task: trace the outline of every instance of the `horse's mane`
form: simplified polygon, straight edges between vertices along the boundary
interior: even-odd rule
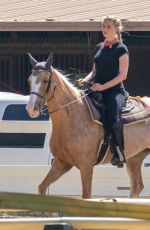
[[[79,90],[74,86],[73,85],[66,76],[61,73],[57,70],[53,68],[53,72],[58,78],[62,80],[66,87],[71,91],[74,96],[78,96],[79,98],[80,95]]]

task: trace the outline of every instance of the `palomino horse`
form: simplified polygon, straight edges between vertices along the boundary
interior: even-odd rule
[[[37,62],[29,53],[30,60],[32,67],[32,72],[29,78],[30,89],[31,91],[29,101],[26,108],[30,117],[36,117],[39,115],[41,108],[46,101],[51,118],[53,127],[50,142],[50,148],[54,156],[54,160],[50,169],[47,175],[39,186],[38,190],[40,194],[46,194],[47,188],[64,174],[74,166],[76,166],[80,171],[82,183],[82,198],[91,198],[91,187],[93,172],[93,166],[96,161],[100,142],[103,138],[103,127],[98,122],[94,122],[88,108],[87,104],[77,89],[60,73],[52,67],[52,53],[48,58],[46,62]],[[148,119],[147,120],[124,127],[125,143],[126,166],[130,179],[131,188],[130,197],[138,197],[144,187],[141,172],[141,165],[144,159],[150,152],[150,123]],[[110,163],[111,159],[111,153],[110,152],[102,163]]]

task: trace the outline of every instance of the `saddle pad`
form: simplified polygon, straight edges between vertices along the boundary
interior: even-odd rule
[[[150,117],[150,110],[145,107],[141,99],[139,98],[134,97],[130,97],[127,101],[128,101],[127,106],[133,107],[132,108],[128,110],[129,109],[124,109],[122,112],[122,117],[121,115],[122,121],[122,123],[125,124],[133,122]]]

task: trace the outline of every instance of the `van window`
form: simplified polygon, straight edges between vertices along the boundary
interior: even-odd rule
[[[49,118],[48,109],[46,108],[45,112],[44,110],[44,115],[40,115],[39,117],[35,118],[30,118],[28,114],[27,113],[26,108],[26,104],[12,104],[7,106],[3,115],[2,121],[3,120],[16,120],[21,121],[25,120],[26,122],[26,120],[33,121],[49,120]]]
[[[46,133],[0,133],[0,148],[43,148],[44,146],[45,139],[46,135]]]

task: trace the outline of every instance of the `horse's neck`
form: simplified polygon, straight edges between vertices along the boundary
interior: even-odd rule
[[[76,136],[80,136],[80,134],[84,132],[84,137],[88,136],[88,133],[95,133],[97,136],[99,132],[103,134],[103,130],[102,127],[97,128],[98,126],[99,125],[95,124],[89,111],[89,109],[85,101],[81,96],[79,92],[71,86],[67,84],[58,81],[58,78],[56,82],[55,80],[56,85],[56,89],[52,100],[48,101],[48,110],[49,110],[53,126],[52,125],[53,129],[52,136],[55,137],[60,138],[64,138],[65,134],[69,139],[73,132],[75,137]]]
[[[73,117],[71,118],[72,120],[74,115],[75,117],[75,115],[73,112],[79,105],[80,107],[82,102],[80,98],[80,94],[69,82],[68,84],[66,79],[66,81],[56,76],[54,76],[54,80],[56,85],[56,88],[53,99],[49,101],[48,102],[48,109],[51,114],[51,117],[53,121],[57,120],[57,124],[59,120],[60,122],[64,119],[68,119],[68,115],[69,116]],[[74,106],[71,105],[75,104],[74,105]]]

